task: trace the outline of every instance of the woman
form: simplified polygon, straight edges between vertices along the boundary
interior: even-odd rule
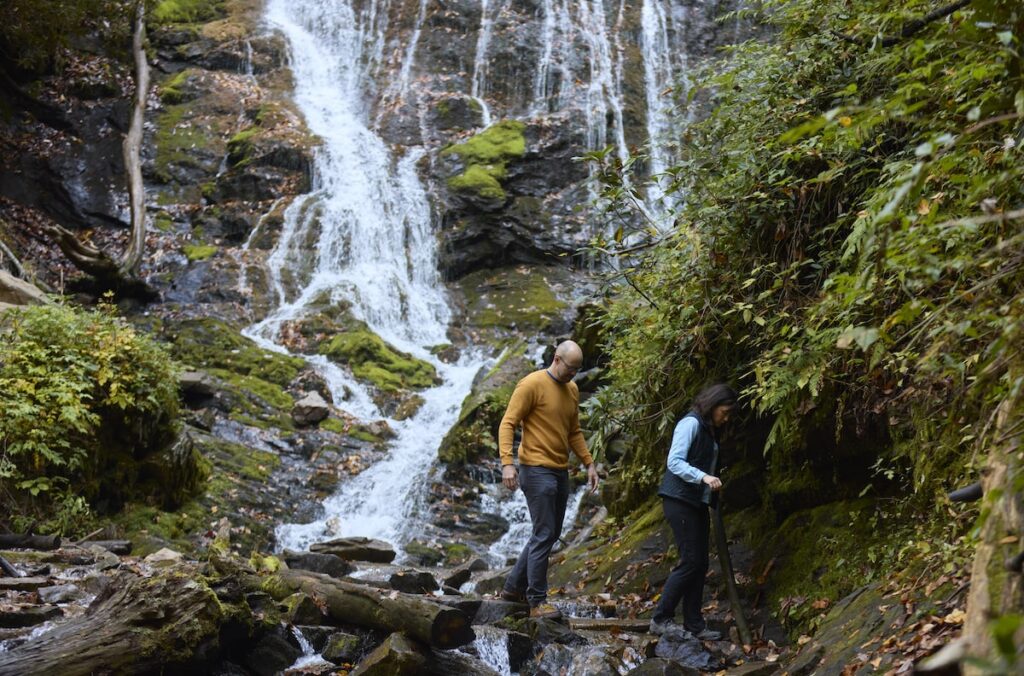
[[[718,462],[718,431],[728,422],[737,400],[737,393],[727,385],[715,384],[706,388],[695,398],[692,408],[676,425],[659,494],[663,499],[664,514],[672,529],[681,561],[671,572],[666,582],[651,622],[650,631],[655,634],[682,633],[683,629],[701,640],[718,640],[722,635],[707,628],[701,613],[704,582],[708,568],[710,509],[717,505],[717,492],[723,484],[716,475]],[[683,623],[681,627],[674,620],[675,610],[682,600]]]

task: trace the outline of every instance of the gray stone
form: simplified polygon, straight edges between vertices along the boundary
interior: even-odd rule
[[[174,550],[167,548],[163,548],[143,558],[145,562],[156,567],[171,566],[181,562],[184,558],[182,554]]]
[[[358,657],[360,645],[360,637],[343,632],[336,632],[327,637],[327,639],[321,652],[324,659],[337,664],[353,662]]]
[[[423,649],[400,633],[393,633],[350,672],[350,676],[414,676],[422,673],[426,662],[426,658]]]
[[[257,644],[245,655],[244,664],[248,669],[259,676],[274,676],[282,672],[295,662],[302,652],[296,643],[294,638],[281,627],[276,627],[273,631],[263,636]]]
[[[49,604],[64,603],[79,599],[85,596],[84,592],[76,586],[72,584],[66,584],[47,587],[39,588],[37,592],[42,601]]]
[[[283,558],[289,568],[321,573],[333,577],[339,578],[349,574],[355,569],[353,565],[333,554],[321,553],[298,553],[285,550]]]
[[[389,579],[389,584],[393,589],[407,593],[420,594],[433,592],[439,588],[438,581],[428,572],[411,569],[394,572]]]
[[[341,538],[325,542],[313,544],[309,549],[315,553],[332,554],[346,561],[360,561],[380,563],[389,563],[395,558],[396,553],[388,543],[364,537],[352,537],[350,538]]]
[[[319,393],[314,391],[309,393],[295,404],[291,413],[293,419],[298,425],[303,426],[315,425],[329,416],[330,412],[330,406]]]
[[[672,660],[688,667],[701,670],[712,670],[718,668],[718,660],[705,650],[701,642],[693,636],[675,636],[663,635],[655,647],[655,656]]]
[[[180,374],[178,380],[179,391],[182,395],[188,401],[192,399],[198,400],[207,399],[213,397],[218,390],[217,381],[211,376],[203,371],[187,371]]]

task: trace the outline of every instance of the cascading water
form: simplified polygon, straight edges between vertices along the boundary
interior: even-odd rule
[[[348,0],[270,0],[267,9],[267,22],[284,35],[290,44],[296,100],[311,131],[323,139],[314,161],[313,190],[288,206],[279,240],[267,261],[268,275],[278,306],[266,317],[245,333],[269,349],[285,351],[279,343],[282,325],[306,316],[314,305],[350,302],[352,313],[388,342],[434,364],[444,384],[423,392],[424,404],[413,418],[391,424],[396,434],[388,457],[345,484],[342,493],[327,500],[323,518],[310,524],[283,524],[276,529],[279,546],[300,550],[321,538],[339,535],[366,535],[401,543],[414,525],[416,489],[422,486],[442,436],[453,423],[479,364],[445,365],[432,356],[425,346],[444,342],[450,311],[437,271],[430,206],[414,165],[423,153],[416,149],[397,159],[368,125],[365,93],[370,90],[374,51],[383,41],[384,24],[373,9],[358,13]],[[326,379],[336,400],[362,419],[382,416],[363,385],[321,356],[308,359]]]

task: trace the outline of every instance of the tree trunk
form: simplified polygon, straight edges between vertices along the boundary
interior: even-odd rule
[[[454,648],[472,642],[475,638],[468,616],[460,610],[442,605],[419,596],[379,590],[337,580],[324,575],[298,570],[283,570],[268,584],[270,593],[279,598],[298,591],[323,599],[326,603],[329,615],[337,621],[375,629],[404,632],[413,639],[436,648]]]
[[[123,143],[123,153],[127,177],[130,206],[132,233],[120,264],[120,271],[127,276],[135,276],[143,253],[145,241],[145,199],[140,154],[143,132],[144,116],[149,88],[150,72],[145,50],[145,3],[140,1],[136,4],[133,40],[133,51],[136,69],[136,89],[132,116],[128,133]]]
[[[47,633],[12,650],[0,653],[0,676],[31,674],[61,674],[65,676],[116,673],[161,673],[174,665],[187,665],[209,641],[217,641],[220,625],[225,620],[221,605],[213,591],[200,581],[199,571],[177,569],[144,579],[131,572],[121,572],[109,587],[109,592],[95,600],[85,615],[59,625]]]
[[[996,429],[983,475],[984,499],[982,510],[986,513],[973,565],[963,638],[967,655],[995,665],[1003,660],[1016,661],[1018,669],[1024,656],[1024,622],[1019,621],[1024,610],[1024,586],[1020,569],[1020,554],[1024,548],[1024,494],[1018,488],[1024,466],[1020,455],[1021,437],[1024,432],[1024,400],[1018,386],[1024,378],[1024,367],[1009,371],[1009,383],[1018,383],[1017,391],[1003,401],[997,414]],[[964,662],[964,674],[992,673],[979,665]]]

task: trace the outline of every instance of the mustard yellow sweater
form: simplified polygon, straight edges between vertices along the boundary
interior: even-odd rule
[[[570,447],[583,464],[591,465],[592,459],[580,428],[578,407],[579,393],[576,383],[563,384],[557,381],[544,370],[539,370],[523,378],[516,386],[499,427],[499,450],[502,465],[513,464],[513,442],[515,428],[521,424],[523,429],[521,444],[518,452],[520,464],[561,469],[568,468]]]

